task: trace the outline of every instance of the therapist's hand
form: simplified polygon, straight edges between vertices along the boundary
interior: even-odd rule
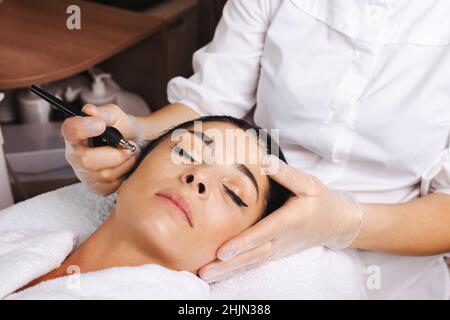
[[[357,202],[349,194],[331,191],[318,179],[289,166],[274,156],[269,156],[267,168],[274,170],[273,174],[267,172],[271,178],[291,191],[294,195],[286,204],[234,238],[229,240],[218,250],[217,259],[199,270],[200,277],[209,282],[219,281],[249,266],[259,265],[269,259],[281,257],[294,253],[300,250],[316,246],[325,246],[335,249],[340,249],[350,246],[360,229],[362,222],[362,212]]]
[[[103,133],[107,126],[112,126],[118,129],[126,139],[133,143],[142,133],[140,128],[135,119],[128,115],[116,105],[111,104],[99,107],[90,104],[86,104],[82,110],[91,117],[83,117],[79,116],[67,118],[63,123],[61,130],[65,140],[66,152],[66,159],[73,168],[76,175],[89,191],[103,195],[107,195],[117,190],[123,180],[122,176],[132,168],[140,151],[139,146],[135,154],[125,149],[120,149],[107,146],[92,148],[88,146],[88,138],[94,137]]]

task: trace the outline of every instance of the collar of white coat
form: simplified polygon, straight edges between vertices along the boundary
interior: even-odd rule
[[[450,42],[450,0],[331,0],[289,0],[296,8],[342,33],[354,39],[382,45],[411,44],[430,46],[448,46]]]

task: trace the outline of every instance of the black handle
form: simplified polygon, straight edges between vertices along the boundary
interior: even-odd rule
[[[89,145],[90,147],[111,146],[116,147],[118,146],[120,141],[123,137],[119,130],[113,127],[107,127],[103,134],[100,135],[89,139]]]

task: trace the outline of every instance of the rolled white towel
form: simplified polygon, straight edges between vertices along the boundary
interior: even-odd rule
[[[20,230],[6,231],[0,233],[0,299],[20,288],[26,285],[33,280],[58,267],[70,253],[76,244],[77,236],[75,232],[66,230],[60,231],[32,230],[21,229]]]
[[[0,238],[0,298],[13,299],[209,299],[209,288],[208,284],[190,272],[185,271],[181,272],[168,269],[158,265],[152,264],[136,267],[118,267],[85,273],[77,273],[77,269],[70,270],[69,275],[42,282],[32,287],[13,293],[35,279],[60,266],[76,245],[78,236],[72,231],[56,231],[20,229],[1,233]]]
[[[209,288],[208,284],[189,272],[185,271],[181,272],[168,269],[158,265],[152,264],[136,267],[123,267],[111,268],[87,273],[70,275],[43,282],[37,285],[7,297],[8,300],[45,299],[57,300],[62,299],[135,299],[158,300],[169,299],[173,300],[186,299],[209,299]]]

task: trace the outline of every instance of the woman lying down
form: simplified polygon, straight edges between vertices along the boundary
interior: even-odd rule
[[[188,286],[197,282],[209,289],[207,283],[195,276],[200,268],[215,259],[218,248],[225,242],[251,226],[287,201],[291,193],[264,174],[263,165],[264,156],[274,154],[284,161],[282,153],[270,136],[243,121],[224,116],[201,117],[201,128],[192,121],[181,124],[149,143],[142,153],[135,166],[117,192],[116,204],[108,217],[84,243],[68,255],[59,267],[46,273],[14,291],[19,298],[27,292],[37,292],[30,298],[45,298],[45,294],[52,294],[51,283],[74,272],[79,272],[82,286],[88,284],[90,279],[102,269],[102,286],[118,281],[120,270],[133,269],[140,290],[150,290],[156,287],[155,281],[160,281],[159,286],[177,291],[180,298],[206,298],[202,296],[183,296],[181,282],[170,282],[167,272],[189,274],[191,278],[187,280]],[[317,269],[317,259],[312,262],[304,259],[298,267],[300,273],[302,265],[308,270]],[[133,276],[126,272],[122,290],[131,285]],[[140,273],[143,267],[151,265],[156,273]],[[155,292],[155,296],[137,295],[139,297],[162,298]],[[113,293],[107,292],[99,297],[112,297]],[[337,270],[332,277],[337,279],[341,270]],[[312,278],[306,270],[306,278]],[[38,288],[44,288],[40,295]],[[330,261],[326,261],[328,269]]]
[[[44,281],[67,275],[69,266],[77,266],[82,274],[112,267],[157,264],[173,270],[186,270],[196,274],[201,267],[215,259],[216,253],[221,244],[249,227],[263,217],[281,206],[290,195],[289,191],[268,178],[261,166],[262,156],[272,153],[272,149],[278,149],[278,145],[267,135],[261,135],[262,131],[254,129],[244,121],[224,116],[201,117],[201,129],[197,131],[193,121],[178,125],[150,143],[144,150],[134,169],[117,192],[116,206],[103,224],[57,268],[31,282],[26,287],[34,286]],[[233,141],[235,148],[229,148]],[[279,158],[284,159],[280,151]],[[178,132],[178,139],[173,139]]]

